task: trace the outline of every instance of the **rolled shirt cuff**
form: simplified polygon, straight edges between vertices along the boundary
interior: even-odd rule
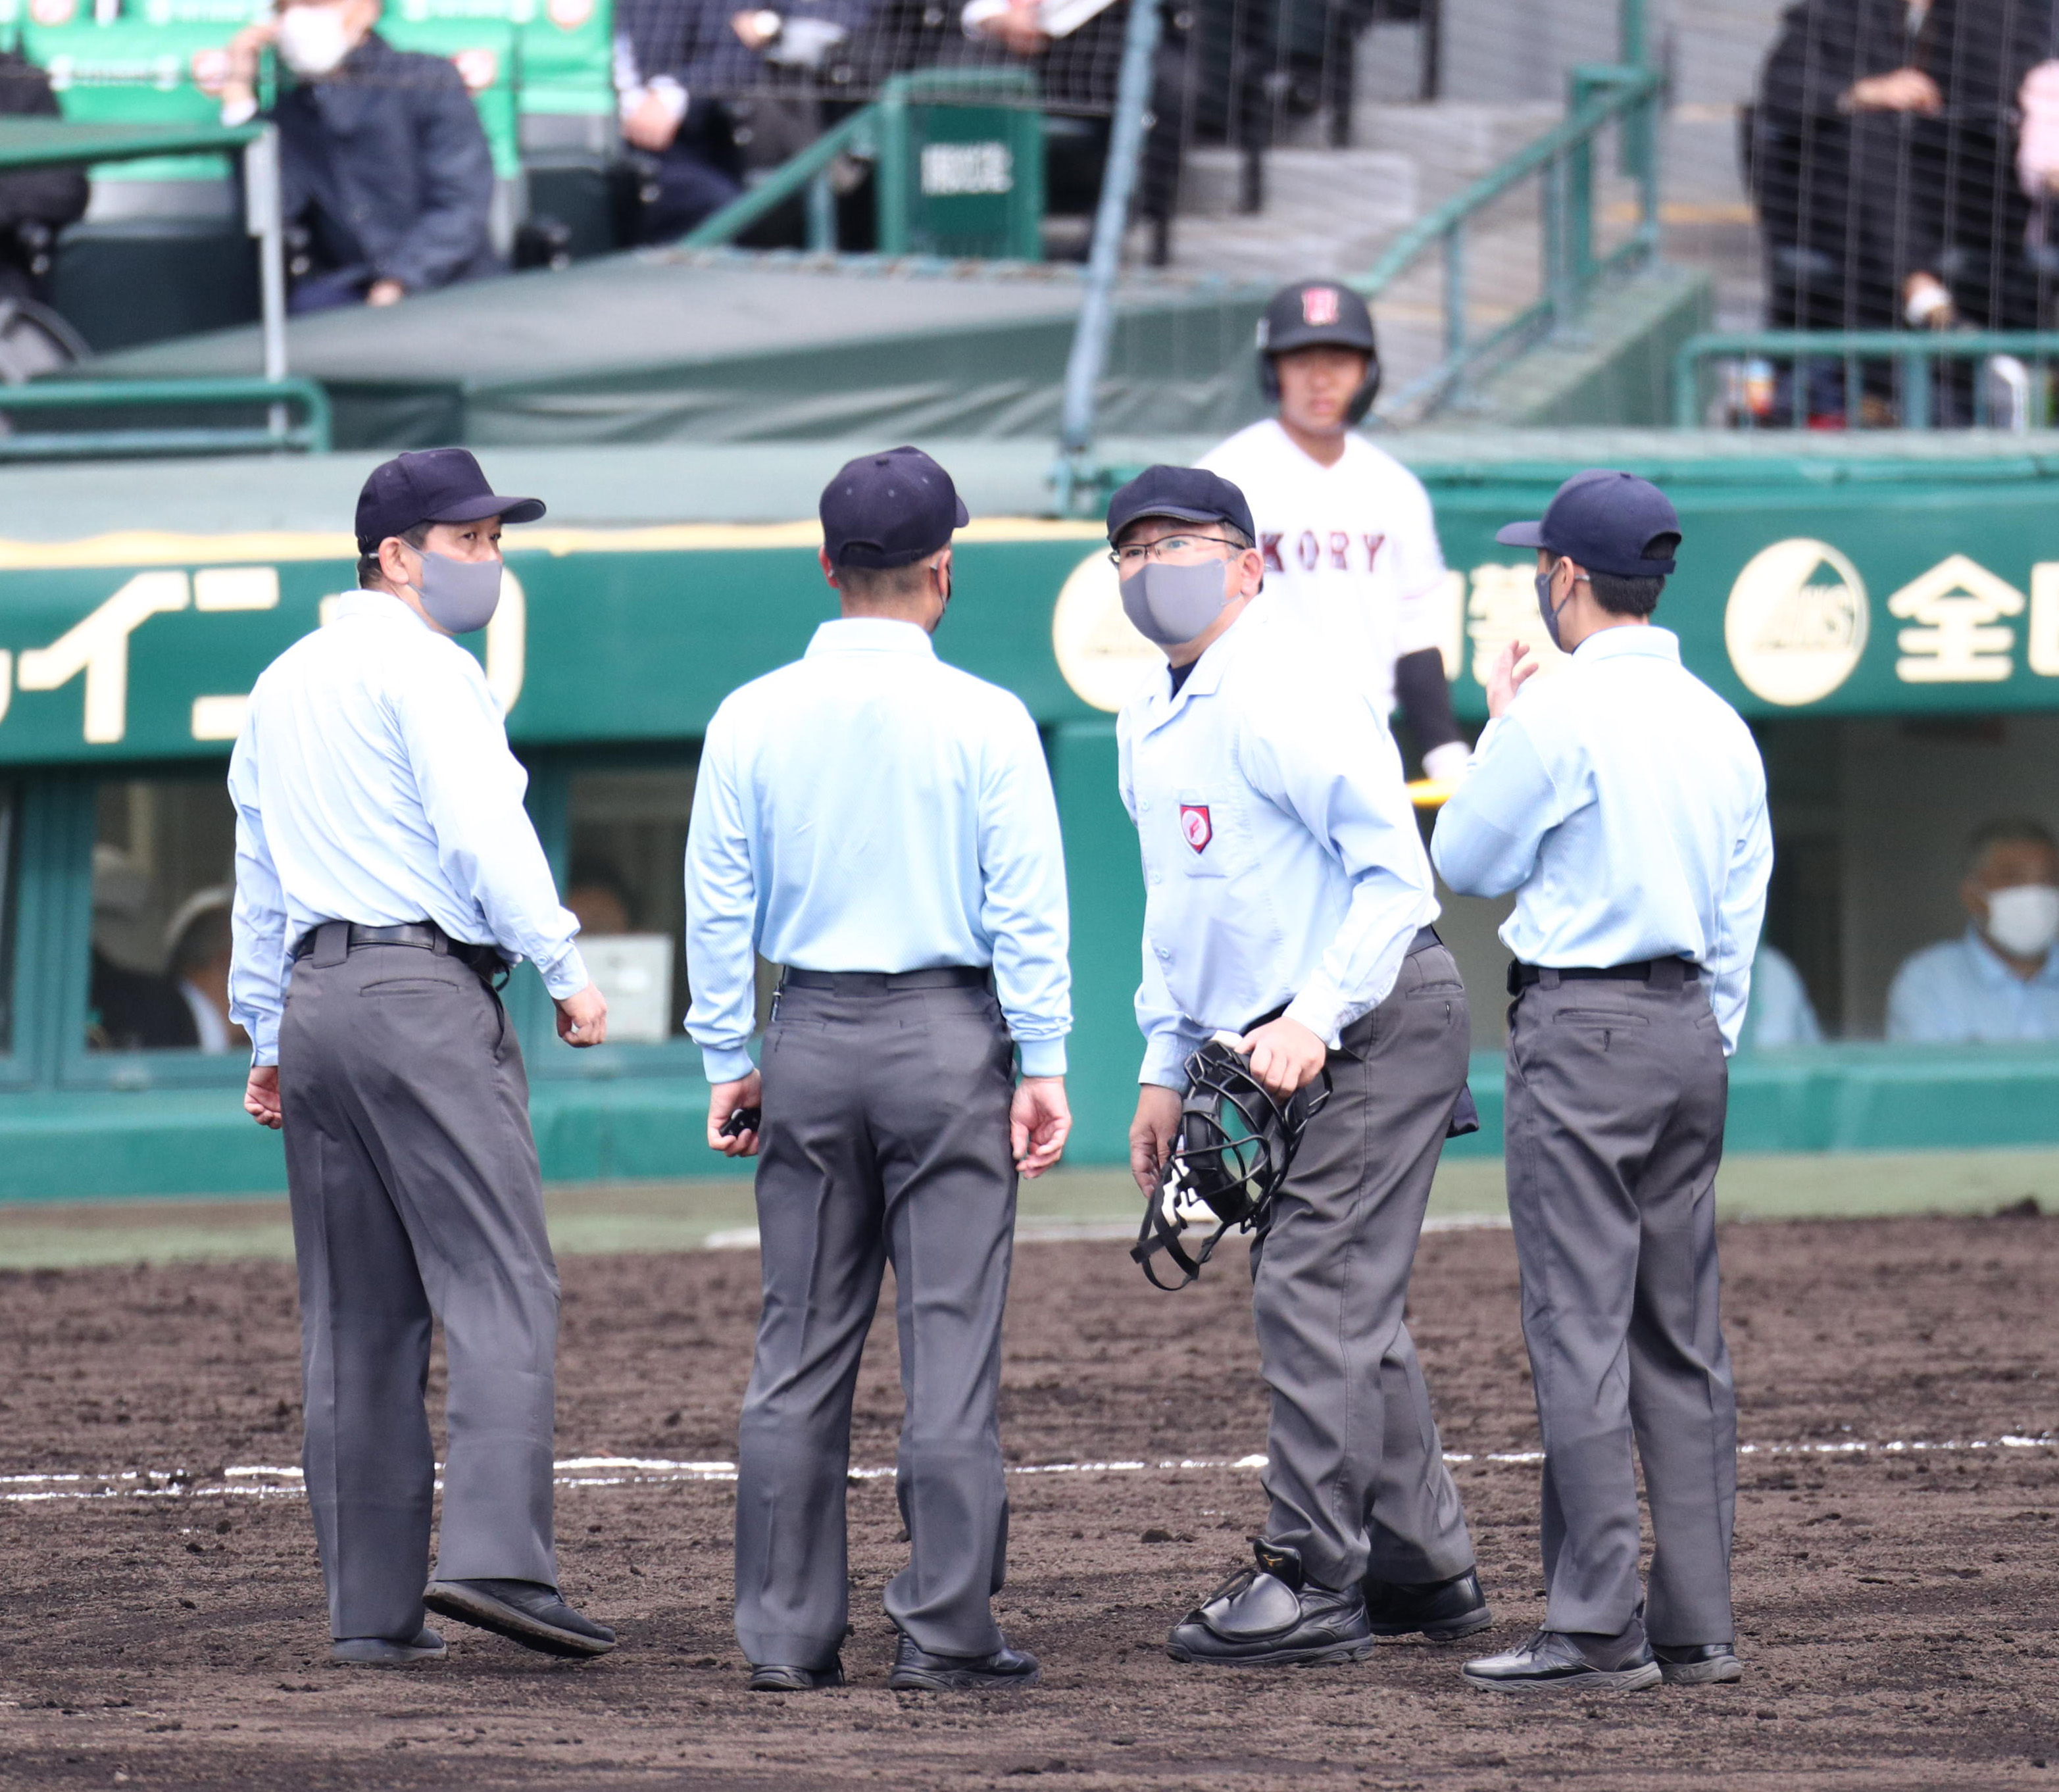
[[[1282,1017],[1296,1021],[1320,1038],[1332,1051],[1340,1048],[1340,1034],[1347,1005],[1326,979],[1319,975],[1289,1005]]]
[[[1063,1037],[1051,1038],[1017,1041],[1022,1073],[1025,1077],[1057,1077],[1065,1075],[1066,1069],[1065,1041]]]
[[[1149,1037],[1138,1078],[1140,1084],[1155,1085],[1185,1091],[1189,1082],[1184,1068],[1188,1049],[1177,1033]]]
[[[660,75],[651,79],[647,85],[647,92],[663,102],[676,121],[683,121],[689,108],[689,94],[687,89],[673,76]]]
[[[555,1000],[564,1000],[585,988],[591,980],[576,946],[572,946],[550,967],[539,966],[548,990]]]
[[[756,1067],[747,1049],[742,1047],[721,1047],[703,1045],[704,1077],[712,1085],[738,1081],[748,1076]]]

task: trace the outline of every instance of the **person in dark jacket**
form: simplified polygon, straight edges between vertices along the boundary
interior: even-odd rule
[[[79,166],[22,169],[0,176],[0,297],[44,301],[51,251],[58,231],[84,215],[90,198],[87,176]],[[14,50],[0,50],[0,115],[55,117],[60,112],[47,74]]]
[[[444,58],[396,50],[376,33],[381,0],[284,0],[275,18],[245,28],[231,42],[232,74],[224,90],[224,122],[237,122],[257,114],[254,86],[260,52],[270,43],[285,66],[281,91],[271,117],[279,127],[285,221],[296,236],[289,309],[300,313],[355,304],[389,305],[410,295],[503,270],[488,233],[494,177],[488,143],[460,75]]]
[[[872,10],[873,0],[791,0],[792,10],[739,7],[737,0],[616,0],[615,77],[623,137],[646,160],[636,233],[643,242],[659,243],[675,240],[740,193],[747,161],[739,125],[749,113],[753,129],[791,127],[767,101],[783,94],[813,120],[813,107],[806,99],[818,74]],[[811,125],[783,147],[797,151],[814,133]],[[767,156],[750,157],[752,165],[764,165]]]

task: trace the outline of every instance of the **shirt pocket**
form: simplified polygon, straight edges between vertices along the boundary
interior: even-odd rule
[[[1226,790],[1190,787],[1179,791],[1173,820],[1177,841],[1173,850],[1180,876],[1192,880],[1227,878],[1234,874],[1241,830]]]

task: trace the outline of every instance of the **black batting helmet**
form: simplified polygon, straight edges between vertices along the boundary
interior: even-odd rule
[[[1364,352],[1369,357],[1364,379],[1348,408],[1348,419],[1353,425],[1362,420],[1374,401],[1380,385],[1381,369],[1373,321],[1365,301],[1350,287],[1333,281],[1309,281],[1284,287],[1271,299],[1256,327],[1259,384],[1268,401],[1276,404],[1280,395],[1275,356],[1293,349],[1318,345],[1337,346]]]
[[[1192,1284],[1223,1237],[1232,1230],[1261,1228],[1291,1166],[1308,1120],[1327,1102],[1331,1093],[1328,1071],[1283,1104],[1252,1078],[1245,1057],[1233,1049],[1234,1036],[1220,1033],[1185,1062],[1189,1083],[1175,1142],[1145,1214],[1133,1256],[1153,1285],[1170,1292]],[[1183,1275],[1177,1285],[1160,1281],[1150,1259],[1162,1250]],[[1216,1229],[1195,1252],[1181,1243],[1189,1226],[1205,1226],[1213,1221]]]

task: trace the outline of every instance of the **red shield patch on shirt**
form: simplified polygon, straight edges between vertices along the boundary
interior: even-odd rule
[[[1213,835],[1209,807],[1205,805],[1182,804],[1180,808],[1180,819],[1183,835],[1189,846],[1198,854],[1204,850],[1211,841]]]

